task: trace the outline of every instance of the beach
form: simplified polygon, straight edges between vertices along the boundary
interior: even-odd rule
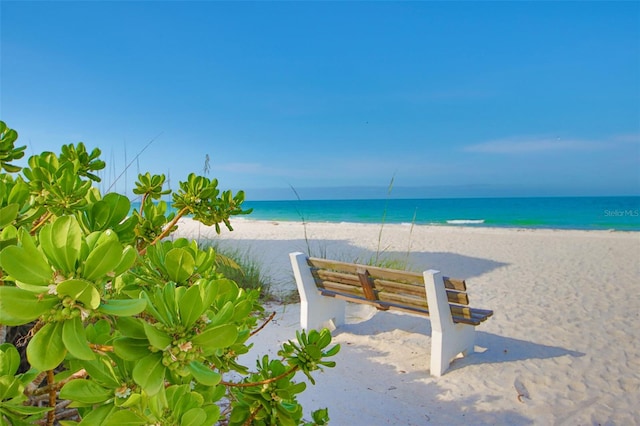
[[[274,292],[285,295],[295,289],[288,253],[298,251],[345,261],[367,263],[377,255],[385,259],[407,261],[411,270],[438,269],[445,275],[466,280],[472,307],[492,309],[495,314],[477,328],[475,354],[455,360],[446,374],[438,378],[429,375],[431,331],[428,319],[394,312],[382,312],[363,305],[348,305],[347,324],[333,331],[333,341],[341,345],[336,367],[316,375],[317,380],[299,398],[308,420],[313,409],[328,407],[332,425],[530,425],[621,425],[640,424],[640,326],[640,232],[628,232],[434,226],[395,224],[315,223],[233,220],[233,233],[224,228],[219,236],[213,229],[184,218],[175,236],[204,240],[211,239],[222,247],[235,248],[253,257],[271,279]],[[278,304],[267,305],[277,313],[273,322],[251,340],[256,345],[242,361],[251,368],[264,352],[275,356],[281,343],[294,338],[299,325],[299,304]]]

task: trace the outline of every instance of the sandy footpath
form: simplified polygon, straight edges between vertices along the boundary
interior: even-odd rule
[[[346,325],[334,331],[334,342],[343,346],[336,358],[337,366],[318,375],[317,382],[299,398],[306,411],[329,406],[332,425],[529,425],[640,425],[640,233],[593,231],[534,230],[394,225],[381,225],[308,223],[233,220],[234,233],[224,229],[220,237],[210,228],[183,219],[177,235],[192,238],[212,238],[225,247],[235,247],[255,258],[272,279],[275,290],[285,293],[295,288],[288,256],[289,252],[300,251],[347,261],[366,262],[381,251],[384,258],[408,260],[412,270],[439,269],[446,275],[467,280],[472,307],[494,309],[494,316],[477,328],[476,354],[456,360],[446,374],[438,379],[429,375],[430,323],[421,317],[372,310],[365,306],[350,305]],[[255,347],[245,364],[250,366],[261,353],[276,354],[278,344],[294,337],[299,324],[299,304],[270,306],[278,312],[276,320],[255,338]]]

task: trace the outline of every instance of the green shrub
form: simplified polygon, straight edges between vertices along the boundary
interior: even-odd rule
[[[140,175],[134,192],[142,196],[141,209],[132,211],[128,198],[116,193],[101,194],[94,184],[101,179],[94,173],[105,167],[98,148],[88,152],[83,143],[63,146],[60,156],[48,151],[31,157],[24,170],[12,163],[23,156],[25,147],[16,147],[17,133],[0,121],[0,319],[0,424],[123,425],[211,425],[215,423],[269,425],[303,425],[302,408],[295,398],[307,385],[293,381],[297,371],[302,371],[313,383],[312,372],[335,364],[325,359],[336,354],[340,346],[329,347],[332,338],[327,330],[298,333],[296,340],[283,344],[279,359],[260,358],[254,372],[238,363],[238,356],[249,352],[251,335],[262,327],[257,314],[261,312],[259,286],[241,287],[224,273],[214,249],[185,239],[166,240],[175,229],[178,220],[186,214],[221,233],[221,223],[231,232],[230,217],[251,212],[242,208],[244,192],[219,191],[217,181],[193,174],[171,195],[177,214],[170,213],[160,197],[170,194],[162,189],[164,176]],[[26,348],[21,354],[14,342],[4,343],[8,328],[29,326]],[[326,424],[327,411],[319,410],[313,414],[313,423]],[[225,380],[227,372],[242,379],[234,381]],[[44,395],[49,406],[36,406]],[[58,398],[72,403],[57,405]]]

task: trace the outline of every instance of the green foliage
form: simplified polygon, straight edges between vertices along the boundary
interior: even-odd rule
[[[167,213],[167,204],[158,200],[170,192],[163,190],[164,176],[141,175],[134,191],[143,196],[140,211],[132,211],[128,198],[116,193],[103,194],[92,184],[100,180],[94,172],[106,167],[97,148],[89,152],[82,143],[63,146],[60,156],[47,152],[28,158],[28,167],[21,169],[9,163],[22,157],[24,148],[13,147],[18,134],[0,121],[0,166],[6,173],[0,174],[0,328],[32,324],[24,359],[12,344],[0,344],[0,424],[20,425],[42,423],[50,408],[32,406],[36,377],[45,372],[58,372],[43,391],[72,401],[81,421],[61,420],[61,425],[201,425],[227,421],[231,424],[278,425],[302,425],[302,409],[295,398],[307,385],[292,380],[299,369],[313,382],[312,372],[322,367],[332,367],[335,363],[324,360],[338,352],[337,346],[327,350],[331,337],[327,330],[298,333],[297,343],[289,342],[281,349],[282,360],[258,360],[255,373],[237,362],[238,356],[249,352],[251,336],[259,326],[258,317],[262,310],[259,288],[243,288],[224,274],[234,263],[211,247],[199,247],[195,241],[163,239],[175,230],[178,219],[187,214],[219,231],[221,222],[231,231],[230,217],[251,212],[242,208],[244,194],[218,190],[216,180],[190,175],[173,197],[178,213]],[[313,413],[314,424],[326,424],[328,417],[325,409]],[[232,412],[219,410],[223,397],[232,401]],[[223,381],[225,372],[241,378],[239,383]],[[27,361],[31,370],[18,375],[18,367]]]
[[[10,162],[19,159],[23,157],[26,146],[19,147],[15,148],[15,142],[19,136],[16,131],[7,127],[5,123],[0,121],[0,168],[9,173],[14,173],[20,171],[20,167],[11,164]]]
[[[220,233],[220,223],[224,223],[228,230],[232,231],[233,229],[228,218],[233,215],[242,215],[251,213],[252,209],[246,210],[242,210],[241,206],[245,196],[243,191],[239,191],[235,196],[229,191],[224,191],[221,193],[217,187],[218,183],[217,179],[210,180],[206,177],[194,175],[193,173],[188,176],[187,182],[180,182],[180,190],[173,194],[173,206],[177,209],[184,209],[189,214],[193,215],[194,219],[206,225],[215,227],[217,233]]]

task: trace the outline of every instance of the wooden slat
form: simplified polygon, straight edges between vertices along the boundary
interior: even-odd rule
[[[345,284],[329,281],[322,281],[318,287],[326,289],[334,292],[358,295],[364,297],[364,295],[361,287],[357,287],[348,285],[343,285]]]
[[[417,284],[400,283],[388,280],[376,279],[374,281],[375,288],[382,291],[388,291],[405,294],[410,294],[426,298],[426,292],[424,284],[415,285]]]
[[[332,297],[348,301],[376,306],[377,304],[381,304],[391,309],[414,313],[425,316],[428,316],[429,314],[428,310],[423,308],[406,306],[406,305],[399,304],[389,301],[370,301],[362,297],[356,297],[356,296],[333,292],[329,290],[323,289],[319,289],[320,293],[325,296]]]
[[[324,280],[327,280],[349,284],[356,286],[360,286],[359,279],[357,274],[352,274],[332,271],[321,269],[313,269],[312,272],[314,275]]]
[[[466,282],[463,280],[455,279],[447,277],[443,277],[445,288],[453,290],[462,291],[466,291]]]
[[[373,301],[377,299],[376,295],[374,292],[372,285],[370,281],[370,277],[368,271],[365,269],[360,269],[358,273],[359,282],[366,298]]]
[[[366,268],[373,279],[388,279],[392,281],[424,283],[422,274],[418,273],[402,271],[366,265],[342,262],[316,258],[308,258],[308,262],[310,266],[322,269],[328,269],[340,272],[356,274],[359,268]]]
[[[386,302],[390,302],[397,303],[421,309],[428,309],[428,304],[426,299],[422,298],[415,298],[410,296],[406,296],[390,293],[383,293],[385,292],[379,294],[379,300]]]
[[[447,290],[446,292],[448,301],[451,303],[459,304],[464,305],[468,305],[469,301],[467,293],[462,292],[458,292]]]

